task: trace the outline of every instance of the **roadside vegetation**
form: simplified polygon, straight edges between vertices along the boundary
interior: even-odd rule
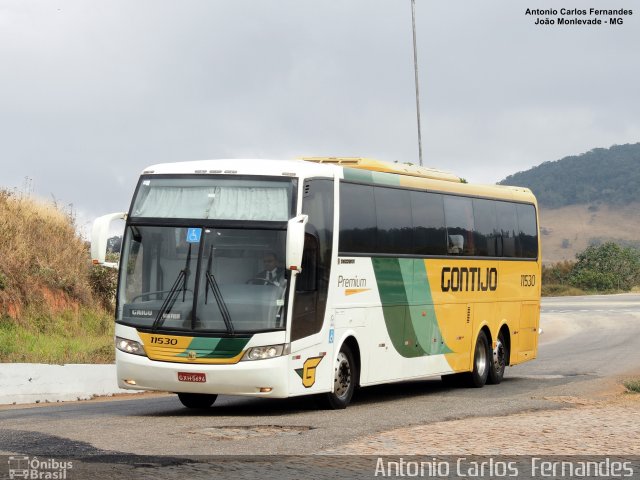
[[[543,266],[542,271],[542,296],[577,295],[637,291],[640,287],[640,250],[633,247],[624,247],[612,242],[608,242],[600,245],[592,245],[577,255],[575,261],[565,261]]]
[[[85,363],[104,363],[113,361],[113,294],[115,287],[114,272],[100,268],[94,269],[90,263],[87,243],[77,234],[73,217],[55,206],[12,192],[0,191],[0,362]]]
[[[632,379],[624,381],[623,384],[629,393],[640,393],[640,379],[636,378],[637,379]]]

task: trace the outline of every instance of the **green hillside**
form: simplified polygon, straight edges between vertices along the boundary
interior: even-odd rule
[[[635,202],[640,202],[640,143],[635,144],[615,145],[610,148],[596,148],[586,153],[575,156],[569,156],[557,161],[549,161],[531,169],[508,176],[499,184],[529,187],[536,195],[540,205],[549,208],[558,208],[570,205],[601,203],[613,205],[625,205]]]
[[[92,267],[86,243],[77,233],[73,219],[55,206],[0,189],[0,362],[97,363],[113,361],[113,312],[112,297],[113,271]]]

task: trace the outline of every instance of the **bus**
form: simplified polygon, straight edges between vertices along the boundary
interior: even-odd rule
[[[528,188],[469,184],[455,175],[438,170],[361,158],[307,158],[295,160],[209,160],[152,165],[141,173],[129,211],[102,216],[93,224],[91,248],[93,263],[119,268],[115,321],[117,380],[121,388],[175,392],[187,408],[210,408],[220,394],[273,398],[313,395],[329,409],[346,408],[357,387],[440,376],[447,383],[478,387],[501,382],[506,368],[536,358],[539,332],[541,259],[536,198]],[[126,220],[119,265],[104,261],[109,225],[114,218]]]

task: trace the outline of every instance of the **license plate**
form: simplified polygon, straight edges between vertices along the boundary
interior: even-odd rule
[[[203,373],[178,372],[178,380],[182,382],[189,382],[202,383],[206,382],[206,375]]]

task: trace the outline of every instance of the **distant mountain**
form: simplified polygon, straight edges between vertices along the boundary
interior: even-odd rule
[[[592,204],[627,205],[634,202],[640,202],[640,143],[635,144],[615,145],[608,149],[598,148],[577,156],[569,156],[557,161],[549,161],[531,169],[508,176],[499,184],[529,187],[534,192],[541,206],[549,208],[558,208],[571,205]]]

